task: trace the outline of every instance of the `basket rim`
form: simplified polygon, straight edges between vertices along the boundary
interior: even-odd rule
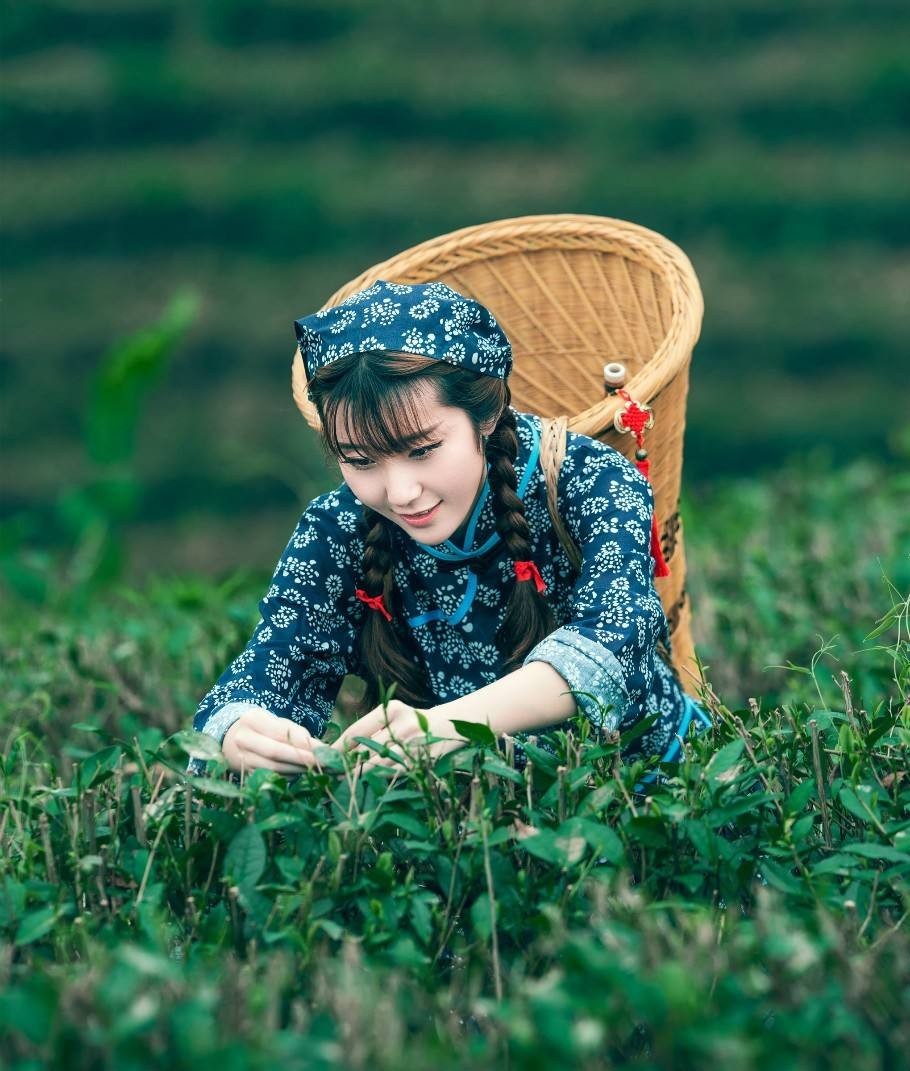
[[[641,401],[650,402],[688,359],[700,333],[703,311],[703,296],[694,268],[682,249],[665,236],[636,223],[612,217],[571,213],[516,216],[468,226],[427,239],[369,267],[334,291],[320,308],[329,308],[380,278],[403,283],[429,281],[466,264],[535,249],[586,248],[616,253],[639,263],[663,277],[667,284],[671,315],[666,335],[649,361],[627,382],[625,389]],[[596,437],[610,427],[623,400],[608,395],[580,413],[566,415],[569,430]],[[307,397],[305,372],[299,348],[295,349],[291,388],[297,405],[313,429],[319,430],[318,412]]]

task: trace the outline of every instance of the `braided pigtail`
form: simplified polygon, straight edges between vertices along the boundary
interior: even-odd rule
[[[487,443],[486,456],[490,463],[489,476],[496,527],[513,561],[526,561],[531,558],[530,531],[525,515],[523,502],[517,493],[517,480],[514,464],[518,451],[518,440],[514,412],[506,405]],[[520,582],[516,579],[507,603],[505,617],[497,635],[497,641],[505,656],[505,672],[518,668],[529,650],[554,629],[552,612],[545,598],[532,582]]]
[[[397,682],[395,697],[417,706],[431,706],[426,682],[419,666],[396,631],[394,623],[398,619],[400,608],[394,577],[393,525],[378,513],[365,507],[364,516],[367,527],[363,559],[363,591],[370,597],[382,596],[382,603],[392,618],[390,622],[382,612],[369,611],[366,615],[360,637],[360,665],[367,684],[367,696],[371,706],[378,702],[379,684]]]

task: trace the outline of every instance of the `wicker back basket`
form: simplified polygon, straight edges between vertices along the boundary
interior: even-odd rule
[[[624,363],[628,372],[626,389],[635,400],[652,405],[655,421],[646,438],[663,550],[671,575],[656,581],[672,632],[674,663],[685,689],[695,696],[698,678],[691,634],[683,535],[678,513],[689,362],[700,330],[703,308],[701,291],[691,263],[679,248],[658,233],[624,221],[598,216],[560,214],[522,217],[469,227],[426,241],[366,270],[331,296],[324,307],[332,306],[380,278],[407,284],[439,279],[490,308],[513,345],[514,365],[510,381],[514,407],[546,417],[566,416],[569,430],[601,439],[631,458],[636,447],[632,436],[616,433],[612,423],[622,401],[604,394],[603,365],[614,360]],[[305,373],[299,351],[293,360],[292,387],[296,404],[312,427],[319,429],[317,410],[307,399]]]

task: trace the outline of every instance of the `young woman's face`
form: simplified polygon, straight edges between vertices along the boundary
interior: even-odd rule
[[[339,461],[343,479],[360,501],[397,525],[418,542],[433,546],[451,537],[468,518],[484,483],[486,463],[470,419],[464,410],[441,405],[434,387],[420,391],[418,405],[423,437],[404,451],[388,457],[371,457],[347,438],[356,438],[356,431],[338,434],[342,455]],[[492,432],[492,424],[481,431],[485,434]]]

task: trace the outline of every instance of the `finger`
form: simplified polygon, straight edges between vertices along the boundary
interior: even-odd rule
[[[242,741],[244,751],[270,761],[282,763],[286,765],[294,765],[300,768],[308,768],[317,764],[312,751],[275,740],[258,734]]]
[[[256,724],[255,728],[257,732],[272,739],[281,741],[291,745],[309,750],[312,746],[314,739],[311,733],[304,727],[287,718],[279,717]]]
[[[251,754],[241,756],[239,772],[249,774],[255,769],[265,769],[289,776],[299,776],[308,769],[297,764],[290,764],[264,759]]]
[[[412,765],[409,756],[401,749],[393,746],[389,748],[389,754],[383,755],[374,752],[363,764],[364,769],[371,769],[381,766],[393,769],[402,770]]]
[[[343,731],[337,739],[331,746],[337,750],[343,751],[355,745],[355,737],[372,737],[375,732],[383,726],[383,720],[375,715],[375,711],[364,716]]]

